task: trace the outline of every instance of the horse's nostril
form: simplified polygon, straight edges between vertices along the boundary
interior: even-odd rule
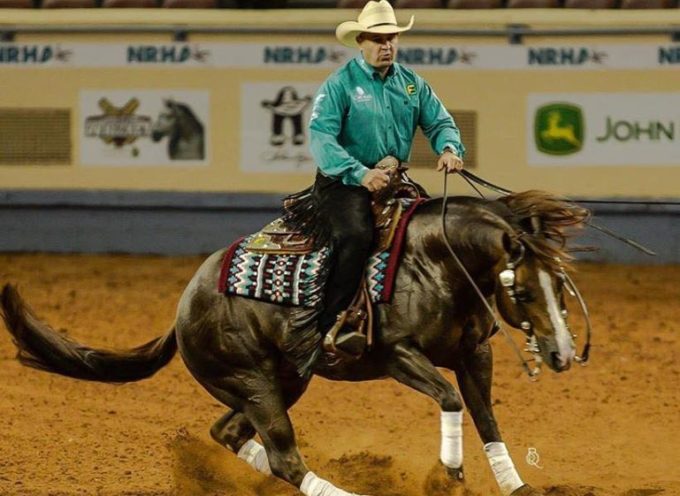
[[[563,362],[560,357],[560,354],[557,352],[551,352],[550,354],[552,362],[553,365],[558,369],[562,368],[563,364]]]
[[[553,369],[556,371],[561,372],[570,369],[571,363],[570,359],[562,359],[561,355],[557,352],[551,352],[550,355],[552,361]]]

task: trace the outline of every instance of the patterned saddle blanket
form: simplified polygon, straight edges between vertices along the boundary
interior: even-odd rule
[[[285,305],[308,307],[315,307],[323,301],[323,293],[330,265],[331,248],[325,246],[311,251],[305,241],[300,241],[299,249],[283,252],[273,249],[258,249],[258,244],[263,245],[261,232],[240,239],[229,247],[223,259],[219,284],[219,292],[243,296],[263,301]],[[418,205],[425,201],[423,198],[402,198],[397,200],[401,205],[399,219],[391,229],[390,243],[379,245],[368,261],[366,269],[367,286],[373,303],[389,302],[392,296],[395,278],[405,237],[406,228],[411,217]],[[274,224],[282,225],[278,219]]]

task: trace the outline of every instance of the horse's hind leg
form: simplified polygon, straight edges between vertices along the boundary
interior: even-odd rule
[[[264,473],[271,473],[297,487],[307,496],[353,496],[317,476],[307,468],[298,450],[293,427],[286,409],[299,398],[307,384],[298,384],[297,394],[294,386],[283,387],[273,371],[265,370],[266,365],[260,364],[261,368],[257,372],[249,371],[248,381],[241,382],[240,397],[247,398],[240,406],[240,412],[227,414],[213,426],[213,430],[218,432],[217,437],[224,440],[229,447],[233,449],[241,444],[238,450],[239,457],[243,459],[257,470]],[[266,454],[258,444],[251,440],[242,441],[253,433],[250,429],[254,429],[262,440]],[[212,387],[210,392],[219,398],[219,391]]]
[[[235,411],[229,411],[213,424],[210,430],[211,437],[219,444],[237,453],[246,442],[254,437],[256,432],[249,420],[242,413]]]
[[[244,444],[255,436],[256,432],[249,420],[240,412],[233,410],[228,412],[215,422],[211,428],[210,433],[211,437],[219,444],[237,453]],[[310,380],[299,377],[295,369],[291,368],[290,370],[283,370],[279,374],[284,401],[287,410],[291,408],[299,399],[306,390]]]
[[[213,424],[210,431],[211,436],[216,442],[232,451],[252,465],[256,465],[259,471],[270,475],[271,471],[263,447],[256,442],[251,440],[257,432],[243,412],[231,411],[224,415]],[[283,374],[282,388],[286,410],[295,404],[305,391],[309,383],[309,379],[301,379],[294,370],[289,374]]]

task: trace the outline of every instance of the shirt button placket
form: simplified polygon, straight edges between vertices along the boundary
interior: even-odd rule
[[[394,132],[394,127],[395,123],[394,116],[392,112],[389,97],[389,92],[385,92],[385,86],[387,85],[387,81],[383,86],[383,102],[388,123],[386,134],[386,144],[389,155],[395,155]]]

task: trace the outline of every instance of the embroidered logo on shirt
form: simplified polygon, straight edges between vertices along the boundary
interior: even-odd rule
[[[310,123],[314,120],[319,117],[319,109],[320,105],[325,98],[327,94],[321,93],[316,96],[314,102],[310,119]]]
[[[366,94],[365,90],[359,86],[355,87],[355,92],[353,96],[354,101],[359,102],[367,102],[372,100],[373,96],[369,94]]]
[[[412,95],[416,93],[416,86],[413,84],[409,84],[406,86],[406,90],[408,95]]]

